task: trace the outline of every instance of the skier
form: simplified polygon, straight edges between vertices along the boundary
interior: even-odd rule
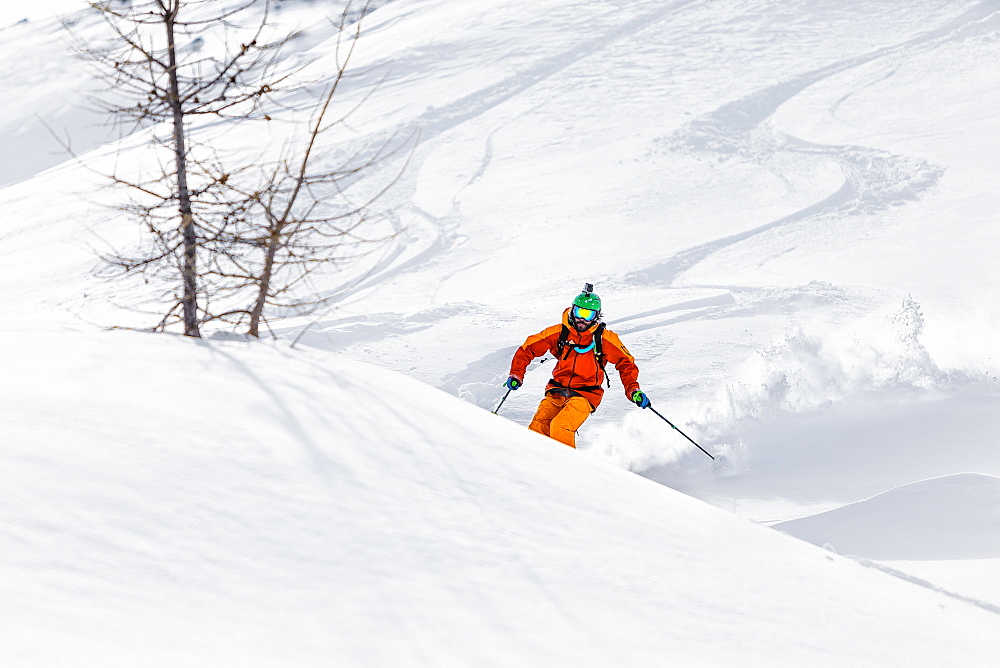
[[[604,390],[602,384],[606,378],[605,366],[608,361],[614,365],[624,386],[627,398],[642,408],[650,407],[650,401],[638,386],[638,370],[633,357],[615,333],[607,329],[601,319],[601,300],[593,291],[593,286],[589,282],[563,313],[561,324],[549,327],[529,337],[517,350],[512,360],[509,377],[504,384],[509,390],[517,390],[523,383],[524,376],[530,361],[547,353],[552,353],[557,361],[551,378],[529,428],[575,448],[575,433],[601,402]]]

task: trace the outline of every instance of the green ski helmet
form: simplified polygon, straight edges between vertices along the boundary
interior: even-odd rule
[[[569,322],[579,331],[584,331],[597,322],[601,316],[601,300],[599,296],[593,293],[593,284],[586,283],[583,291],[573,301],[569,317]]]

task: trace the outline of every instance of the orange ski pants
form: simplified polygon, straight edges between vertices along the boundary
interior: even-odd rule
[[[590,403],[583,397],[569,397],[546,395],[542,400],[530,425],[529,429],[552,438],[571,447],[575,448],[575,433],[590,415],[592,411]]]

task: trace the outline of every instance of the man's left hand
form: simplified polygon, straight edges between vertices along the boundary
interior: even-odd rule
[[[651,406],[651,402],[645,394],[645,393],[640,390],[636,390],[631,396],[631,400],[637,405],[641,408],[645,409]]]

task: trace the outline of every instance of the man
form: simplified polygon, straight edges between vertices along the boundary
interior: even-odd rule
[[[651,404],[638,384],[638,370],[633,357],[615,333],[607,329],[601,319],[601,300],[588,283],[584,290],[562,314],[562,324],[552,326],[528,338],[515,354],[505,386],[510,390],[519,390],[529,363],[536,358],[551,352],[556,360],[551,379],[529,428],[575,448],[575,433],[601,402],[604,390],[602,386],[606,378],[605,365],[609,362],[615,366],[629,399],[644,409]]]

